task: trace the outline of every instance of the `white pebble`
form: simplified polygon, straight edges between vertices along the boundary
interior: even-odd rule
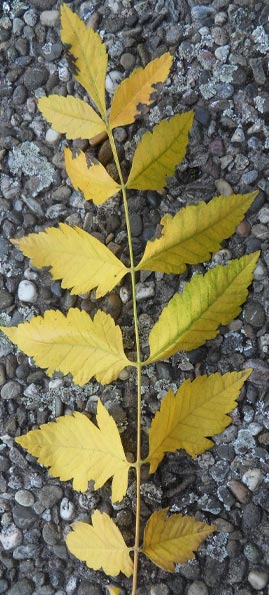
[[[111,94],[115,92],[116,89],[122,78],[122,74],[118,71],[114,70],[116,71],[111,71],[107,74],[106,78],[105,85],[107,92]]]
[[[19,284],[18,289],[18,297],[20,301],[26,302],[35,303],[37,299],[37,293],[35,285],[30,281],[26,280],[22,280]]]
[[[1,542],[4,549],[5,550],[10,550],[20,545],[22,541],[22,534],[20,530],[16,527],[14,523],[12,523],[6,527],[5,526],[0,534],[0,542]]]
[[[269,576],[267,572],[256,570],[251,570],[248,576],[248,581],[253,588],[254,589],[258,591],[264,588],[266,585],[268,581]]]
[[[137,283],[136,290],[136,295],[137,301],[141,301],[148,298],[153,297],[155,293],[155,287],[154,282],[148,282],[143,284],[141,283]]]
[[[260,262],[259,262],[256,267],[253,275],[255,280],[259,281],[260,280],[264,279],[266,276],[267,275],[266,270],[262,263]]]
[[[40,15],[40,21],[43,26],[53,27],[57,25],[58,24],[60,19],[58,10],[44,10]]]
[[[58,142],[61,136],[61,134],[51,128],[49,128],[46,133],[45,140],[50,144],[54,144]]]
[[[252,491],[254,491],[262,482],[264,477],[261,471],[257,468],[253,469],[251,469],[246,471],[243,476],[242,478],[242,482]]]
[[[229,196],[232,194],[233,194],[233,190],[231,186],[227,181],[222,178],[215,180],[215,185],[220,195]]]
[[[129,301],[130,297],[129,292],[127,288],[123,286],[123,287],[120,288],[120,293],[119,291],[120,298],[123,304],[125,304]]]
[[[60,505],[60,515],[63,520],[69,520],[73,517],[75,509],[75,507],[73,503],[65,497],[65,498],[62,499]]]

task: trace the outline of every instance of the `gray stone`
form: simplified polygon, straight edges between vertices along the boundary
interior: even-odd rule
[[[229,487],[232,493],[238,501],[244,504],[245,504],[249,501],[250,497],[250,493],[247,487],[237,480],[234,479],[229,482]]]
[[[5,400],[16,399],[21,396],[22,392],[22,388],[20,384],[17,382],[12,380],[3,385],[3,386],[1,390],[1,398]]]
[[[243,529],[247,532],[250,528],[251,529],[257,528],[261,521],[261,511],[260,507],[256,505],[252,502],[249,502],[244,508],[243,512],[242,525]]]
[[[5,309],[12,305],[13,301],[13,297],[9,292],[4,289],[0,289],[0,310]]]
[[[29,9],[31,10],[26,11],[23,16],[25,23],[31,27],[33,27],[36,25],[38,18],[36,11],[32,10],[34,9]]]
[[[187,593],[187,595],[208,595],[208,590],[206,584],[202,581],[194,581],[189,587]]]
[[[243,555],[240,555],[230,560],[228,574],[228,582],[232,584],[242,583],[244,579],[245,574],[247,570],[247,562]]]
[[[15,89],[13,95],[13,100],[15,105],[20,105],[24,104],[27,98],[27,94],[28,95],[26,87],[23,85],[18,85]]]
[[[259,302],[252,300],[254,301],[248,301],[244,309],[244,319],[247,324],[249,324],[255,328],[261,328],[265,322],[265,313],[263,308]]]
[[[61,536],[55,524],[51,522],[49,522],[44,525],[42,532],[42,535],[45,542],[49,545],[53,545],[57,544],[60,540]]]
[[[46,68],[42,68],[34,66],[33,67],[29,67],[24,76],[24,83],[28,91],[32,92],[40,87],[44,86],[48,80],[49,76],[49,72]]]
[[[27,578],[23,578],[17,582],[9,589],[8,594],[9,595],[31,595],[34,593],[35,589],[34,583],[28,579]]]
[[[102,595],[102,589],[98,585],[90,583],[87,581],[82,581],[77,591],[77,595]]]
[[[126,72],[133,69],[135,64],[135,57],[132,55],[134,54],[126,53],[121,54],[120,63]]]
[[[15,548],[13,552],[13,558],[17,560],[25,560],[29,558],[37,558],[39,554],[40,548],[40,547],[34,544],[28,544],[26,545],[21,545]]]
[[[43,26],[52,27],[54,27],[59,24],[60,20],[60,15],[58,10],[44,10],[40,15],[40,21]]]
[[[34,523],[37,518],[37,516],[35,513],[31,508],[19,505],[20,504],[15,504],[12,511],[14,521],[17,527],[21,529],[29,529]]]
[[[19,546],[22,542],[23,536],[21,531],[13,522],[5,527],[4,526],[0,534],[0,541],[4,550],[11,550]]]
[[[20,505],[25,507],[29,507],[33,506],[35,500],[34,496],[31,491],[23,489],[19,489],[15,494],[15,501]]]
[[[263,571],[256,569],[251,571],[250,571],[248,575],[248,581],[251,585],[253,589],[259,591],[264,588],[267,584],[269,579],[269,575],[268,572]]]
[[[39,498],[40,502],[44,505],[45,508],[50,508],[54,506],[63,496],[63,492],[61,488],[57,486],[51,485],[46,485],[40,490],[39,494]]]
[[[48,42],[42,47],[41,51],[43,58],[49,62],[51,62],[59,58],[63,50],[63,46],[60,42],[54,43]]]
[[[14,174],[22,173],[29,177],[31,181],[36,181],[32,192],[32,196],[36,196],[43,190],[49,187],[55,178],[55,169],[47,159],[47,158],[40,154],[40,149],[34,142],[25,141],[17,147],[14,147],[12,152],[9,152],[8,161],[9,170]],[[25,203],[26,201],[25,196],[21,196]]]

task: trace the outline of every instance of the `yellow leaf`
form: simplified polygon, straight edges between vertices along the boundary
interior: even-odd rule
[[[254,269],[259,256],[259,252],[254,253],[232,261],[226,266],[218,266],[208,271],[204,276],[197,274],[186,285],[182,293],[174,295],[168,304],[163,310],[157,322],[151,331],[149,338],[150,350],[150,356],[144,365],[162,359],[167,358],[180,350],[190,351],[202,345],[206,340],[213,339],[218,333],[218,326],[227,324],[241,312],[241,305],[247,297],[247,289],[252,281]]]
[[[34,266],[41,268],[45,266],[50,266],[53,279],[62,279],[61,287],[71,289],[71,294],[84,294],[97,286],[96,294],[97,298],[104,296],[107,292],[111,291],[128,271],[124,265],[111,251],[92,235],[77,227],[71,227],[61,222],[58,228],[47,228],[44,232],[36,233],[11,241],[19,247],[23,254],[31,259]]]
[[[45,119],[51,124],[53,129],[59,132],[66,134],[67,139],[78,139],[76,138],[90,139],[95,136],[106,130],[105,125],[98,115],[89,104],[82,100],[71,96],[64,97],[56,95],[51,95],[48,97],[41,97],[38,102],[38,107]]]
[[[193,457],[211,447],[214,443],[207,438],[223,431],[231,422],[231,418],[227,415],[237,404],[236,400],[239,395],[241,387],[250,375],[251,369],[239,372],[227,373],[222,376],[218,373],[208,376],[199,376],[194,381],[187,380],[182,384],[175,396],[172,390],[168,391],[162,401],[160,410],[156,414],[152,422],[149,434],[149,455],[145,462],[150,462],[150,473],[155,472],[165,453],[183,449]]]
[[[120,190],[120,186],[111,178],[104,167],[99,163],[91,163],[88,167],[85,152],[80,151],[79,155],[73,158],[71,149],[65,148],[65,161],[67,173],[75,189],[79,190],[83,193],[85,200],[92,200],[97,205],[103,204],[106,200],[116,194]]]
[[[183,208],[173,217],[168,213],[160,220],[163,227],[161,237],[152,241],[148,241],[142,259],[135,270],[144,270],[161,271],[167,273],[183,273],[186,269],[186,264],[196,264],[210,259],[210,254],[220,249],[220,242],[226,238],[230,237],[257,195],[257,191],[244,195],[232,195],[228,197],[223,196],[215,197],[207,204],[203,202]]]
[[[70,57],[75,77],[84,88],[88,92],[102,116],[106,118],[105,87],[105,80],[107,68],[107,61],[108,59],[105,46],[101,41],[100,36],[92,28],[88,28],[82,20],[74,13],[70,9],[65,3],[61,7],[61,39],[63,44],[66,44],[69,57]]]
[[[102,513],[97,510],[95,510],[92,516],[92,525],[79,521],[72,525],[73,532],[68,533],[66,540],[67,546],[71,553],[81,561],[85,561],[87,565],[95,570],[102,569],[106,574],[115,576],[122,572],[129,578],[133,572],[133,563],[129,554],[129,549],[126,545],[118,528],[110,517],[106,513]]]
[[[122,591],[121,588],[112,586],[107,586],[107,589],[110,595],[120,595],[121,591]]]
[[[181,514],[174,514],[167,518],[168,507],[153,513],[150,518],[145,528],[144,537],[143,553],[153,561],[156,565],[165,570],[172,572],[175,570],[174,563],[184,563],[193,558],[194,558],[194,553],[202,542],[215,530],[215,526],[210,526],[202,522],[197,522],[193,517],[185,516]]]
[[[112,485],[112,502],[120,501],[125,496],[128,485],[128,476],[129,464],[126,459],[117,427],[115,422],[99,399],[97,407],[97,417],[98,427],[90,421],[86,415],[76,412],[71,416],[58,417],[55,422],[44,423],[39,429],[30,431],[26,435],[16,438],[16,442],[37,458],[39,463],[48,467],[51,475],[55,477],[59,477],[61,481],[67,481],[73,478],[73,488],[84,493],[88,488],[88,482],[92,479],[95,483],[95,489],[102,487],[109,478],[113,476]]]
[[[155,90],[153,85],[164,82],[168,76],[173,60],[172,55],[167,52],[149,63],[144,69],[140,67],[133,71],[129,78],[122,81],[116,90],[112,102],[110,116],[110,125],[111,129],[120,126],[131,124],[140,113],[139,105],[144,104],[149,105],[155,101],[153,95]]]
[[[64,374],[72,373],[75,384],[82,385],[88,382],[95,375],[97,381],[106,384],[117,378],[120,372],[128,365],[135,365],[126,358],[123,349],[122,336],[120,328],[116,326],[112,317],[98,310],[93,320],[86,312],[72,307],[65,317],[60,311],[49,310],[45,312],[43,317],[39,316],[33,318],[28,322],[19,324],[18,327],[0,327],[10,340],[17,344],[19,348],[28,355],[33,357],[36,364],[42,368],[47,368],[48,375],[52,375],[56,371],[60,371]]]
[[[188,139],[188,134],[191,128],[193,120],[194,111],[189,111],[180,115],[178,114],[172,117],[169,121],[163,120],[153,128],[153,132],[146,132],[142,138],[135,152],[131,170],[126,184],[127,188],[145,190],[162,188],[166,183],[166,178],[173,175],[177,164],[181,162],[185,155]]]

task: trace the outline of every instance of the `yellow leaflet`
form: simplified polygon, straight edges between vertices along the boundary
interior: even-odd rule
[[[65,3],[61,8],[61,37],[62,43],[67,45],[67,50],[71,60],[72,68],[75,77],[90,95],[99,111],[104,118],[106,117],[105,90],[105,81],[108,59],[105,46],[101,41],[100,36],[92,29],[87,27],[83,21],[74,13],[70,9]]]
[[[223,431],[231,422],[231,418],[227,415],[237,404],[236,400],[239,395],[241,387],[250,375],[251,369],[240,372],[227,373],[222,376],[218,373],[208,376],[201,376],[192,381],[186,380],[174,395],[173,391],[169,390],[162,401],[160,410],[153,419],[149,433],[149,454],[147,460],[150,464],[150,472],[154,473],[166,452],[174,452],[179,449],[183,449],[193,457],[211,447],[214,443],[207,438]]]
[[[48,467],[51,475],[55,477],[59,477],[61,481],[67,481],[73,478],[73,488],[84,493],[88,488],[88,482],[92,479],[95,483],[95,489],[102,487],[107,480],[113,476],[112,485],[112,502],[120,501],[125,496],[128,484],[128,475],[129,465],[126,459],[117,427],[114,420],[99,400],[97,407],[97,416],[98,428],[83,414],[76,412],[71,416],[58,417],[56,422],[50,422],[16,439],[16,441],[31,454],[37,457],[39,463]]]
[[[43,317],[39,316],[33,318],[28,322],[19,324],[18,327],[0,327],[10,340],[17,344],[19,348],[28,355],[33,357],[36,364],[42,368],[47,368],[47,372],[50,377],[55,371],[60,371],[64,374],[72,373],[75,384],[82,385],[88,382],[94,375],[98,381],[105,385],[116,379],[122,370],[129,365],[135,365],[126,358],[123,349],[122,335],[119,326],[116,326],[112,317],[101,311],[97,312],[93,320],[85,311],[81,311],[75,308],[71,308],[65,317],[60,311],[49,310],[45,312]]]
[[[144,537],[143,553],[162,569],[172,572],[175,570],[174,563],[184,563],[193,558],[194,558],[194,553],[202,542],[215,530],[215,526],[210,526],[202,522],[197,522],[193,517],[185,516],[181,514],[174,514],[167,518],[168,508],[153,513],[150,518],[145,528]]]
[[[121,261],[105,246],[93,236],[78,227],[72,227],[61,222],[58,228],[48,228],[43,232],[30,234],[12,242],[20,248],[24,255],[32,259],[32,264],[36,267],[50,266],[53,279],[62,279],[61,287],[71,289],[72,294],[85,293],[96,287],[96,294],[97,298],[104,296],[107,292],[111,291],[128,271]]]
[[[72,525],[73,531],[67,534],[66,543],[69,551],[81,561],[85,561],[88,566],[95,570],[102,569],[106,574],[115,576],[122,572],[129,578],[133,572],[133,563],[129,554],[129,549],[126,545],[119,530],[113,521],[106,513],[102,513],[97,510],[95,510],[92,516],[92,525],[80,521],[76,522]]]
[[[65,147],[65,162],[67,173],[75,189],[79,190],[83,193],[85,200],[92,200],[97,205],[103,204],[106,200],[116,194],[120,190],[120,186],[111,178],[104,167],[99,163],[91,163],[88,167],[85,152],[80,151],[77,157],[72,158],[72,151]]]
[[[64,97],[56,95],[51,95],[48,97],[41,97],[38,102],[38,107],[45,119],[51,124],[53,129],[59,132],[66,134],[67,139],[78,139],[76,138],[90,139],[106,130],[105,125],[98,115],[89,104],[82,100],[71,96]]]
[[[226,266],[218,266],[210,270],[203,276],[199,274],[195,275],[185,287],[182,294],[175,294],[168,304],[163,310],[157,322],[149,335],[150,356],[144,365],[162,359],[167,358],[180,350],[190,351],[202,345],[206,340],[213,339],[218,333],[218,327],[222,324],[227,324],[241,312],[241,305],[247,297],[247,289],[252,281],[254,269],[259,256],[259,251],[232,261]]]
[[[155,125],[152,132],[146,132],[142,138],[135,152],[130,174],[126,184],[127,188],[145,190],[162,188],[166,183],[166,178],[173,175],[176,167],[184,158],[188,141],[188,135],[192,125],[194,114],[192,110],[179,115],[175,115],[168,121],[163,119],[159,124]]]
[[[186,264],[196,264],[210,259],[210,253],[217,251],[224,239],[230,237],[257,195],[257,191],[244,195],[232,195],[228,197],[223,196],[215,197],[207,204],[203,202],[183,208],[173,217],[168,213],[161,219],[162,229],[162,236],[152,241],[148,241],[142,259],[136,268],[138,270],[149,270],[180,274],[186,270]]]
[[[107,585],[107,589],[110,595],[119,595],[121,591],[121,588],[118,587],[108,586]]]
[[[155,101],[152,97],[155,90],[153,85],[164,82],[168,76],[173,60],[172,55],[167,52],[160,57],[152,61],[144,68],[140,67],[133,71],[129,78],[122,81],[116,90],[112,102],[110,116],[110,125],[111,129],[120,126],[131,124],[139,114],[139,104],[144,104],[149,105]]]

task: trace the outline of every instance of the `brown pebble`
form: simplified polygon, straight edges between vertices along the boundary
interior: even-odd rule
[[[99,150],[98,155],[98,159],[102,165],[106,166],[106,165],[112,161],[113,157],[113,156],[109,140],[105,140],[102,144]]]
[[[247,487],[239,481],[237,480],[231,480],[229,483],[229,488],[232,493],[235,497],[240,503],[244,504],[248,503],[251,497],[251,494]]]
[[[248,237],[251,231],[251,226],[248,221],[244,220],[237,226],[236,231],[241,237]]]
[[[111,293],[106,299],[104,307],[104,311],[112,316],[115,321],[117,320],[120,315],[122,307],[122,303],[119,296],[115,293]]]

